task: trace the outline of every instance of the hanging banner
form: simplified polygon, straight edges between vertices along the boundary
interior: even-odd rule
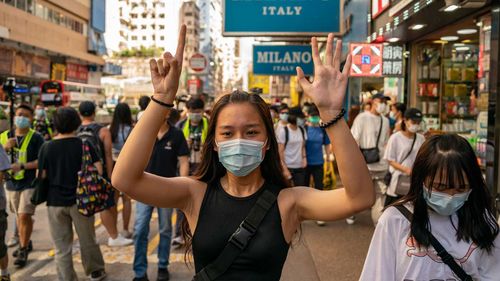
[[[86,83],[88,82],[88,67],[84,65],[77,64],[71,63],[67,63],[66,66],[66,80],[69,81],[75,82]]]
[[[310,0],[306,1],[288,0],[273,1],[251,0],[223,0],[223,36],[263,36],[318,35],[326,34],[331,32],[341,34],[341,9],[339,0]]]
[[[352,64],[350,74],[350,76],[357,77],[382,77],[382,64],[383,44],[354,43],[353,42],[350,46],[350,51],[352,58]]]
[[[313,68],[312,51],[310,45],[255,45],[253,48],[253,73],[256,75],[295,75],[297,66],[301,66],[306,76],[307,75],[313,75]]]

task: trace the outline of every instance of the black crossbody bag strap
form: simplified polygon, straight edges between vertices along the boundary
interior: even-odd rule
[[[256,203],[252,208],[247,216],[239,226],[237,230],[232,234],[226,246],[215,260],[200,271],[193,277],[192,281],[209,281],[214,280],[223,274],[224,274],[234,261],[245,249],[250,241],[254,236],[258,229],[262,221],[268,212],[275,203],[278,196],[269,190],[265,190]]]
[[[376,148],[378,149],[379,145],[379,141],[381,136],[382,130],[383,121],[383,117],[381,116],[380,115],[380,120],[381,120],[380,124],[379,131],[376,144]]]
[[[412,152],[413,149],[417,138],[417,137],[416,133],[412,143],[411,147],[409,151],[401,161],[401,164],[407,159]]]
[[[451,270],[463,281],[473,281],[472,277],[465,272],[462,267],[457,264],[455,260],[446,250],[434,236],[430,232],[430,240],[431,244],[436,251],[438,255],[446,265],[448,265]],[[395,206],[411,223],[412,219],[412,214],[405,206],[401,205],[397,205]]]

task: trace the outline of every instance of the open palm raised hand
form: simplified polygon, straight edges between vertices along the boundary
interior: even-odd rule
[[[182,68],[184,50],[186,33],[186,26],[182,24],[179,34],[177,49],[174,57],[170,52],[165,52],[162,58],[158,59],[150,59],[150,69],[152,82],[155,95],[161,95],[162,100],[167,103],[173,103],[179,86],[179,79],[181,74]]]
[[[323,115],[329,112],[339,112],[343,105],[351,63],[351,58],[350,54],[347,58],[343,71],[340,71],[340,63],[342,52],[342,42],[338,39],[335,50],[333,54],[333,34],[329,34],[327,41],[325,62],[323,63],[320,58],[318,48],[318,43],[316,37],[311,38],[312,53],[314,64],[314,79],[312,83],[307,80],[302,69],[297,66],[297,78],[299,83],[303,89],[305,94],[311,98]]]

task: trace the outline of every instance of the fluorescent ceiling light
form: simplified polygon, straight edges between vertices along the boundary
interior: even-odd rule
[[[425,27],[427,25],[423,24],[415,24],[411,26],[408,28],[411,30],[419,30]]]
[[[440,40],[437,40],[433,41],[433,43],[440,44],[445,44],[449,42],[441,40]]]
[[[453,45],[456,47],[461,47],[466,45],[463,43],[454,43]]]
[[[452,12],[460,8],[460,6],[454,4],[452,5],[451,5],[445,8],[444,11],[447,12]]]
[[[389,39],[388,38],[388,42],[394,43],[399,41],[400,39],[396,37],[394,37]]]
[[[470,48],[466,46],[463,46],[461,47],[454,48],[458,51],[466,51],[470,50]]]
[[[446,41],[456,41],[460,38],[457,36],[444,36],[440,38],[441,40]]]
[[[475,29],[460,29],[462,30],[458,30],[457,33],[463,35],[473,34],[477,33],[477,30]]]

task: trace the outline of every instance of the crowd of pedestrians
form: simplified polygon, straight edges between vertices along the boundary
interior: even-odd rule
[[[106,279],[105,261],[95,237],[94,218],[98,212],[109,237],[107,243],[110,247],[134,246],[133,280],[148,281],[148,240],[152,213],[157,211],[159,235],[157,281],[169,280],[169,259],[171,247],[182,247],[193,255],[196,274],[193,280],[279,280],[289,248],[303,221],[312,220],[322,227],[328,221],[347,219],[348,224],[355,224],[355,214],[371,207],[375,230],[360,280],[451,280],[458,277],[462,280],[497,280],[500,275],[499,227],[494,216],[493,200],[486,186],[472,149],[466,140],[456,135],[437,135],[426,138],[421,134],[422,112],[394,102],[382,93],[375,94],[348,126],[342,109],[351,59],[347,58],[344,68],[340,68],[341,41],[334,49],[332,35],[328,36],[325,59],[321,61],[316,38],[311,41],[316,75],[312,82],[297,68],[298,83],[310,101],[301,107],[284,104],[266,104],[259,95],[236,91],[218,98],[208,116],[203,98],[191,97],[182,113],[173,109],[178,88],[186,30],[182,27],[176,55],[165,53],[162,59],[150,61],[154,96],[139,98],[140,111],[134,120],[130,106],[121,102],[115,107],[112,122],[107,126],[96,122],[96,103],[83,101],[76,110],[70,107],[60,107],[50,117],[41,103],[34,109],[28,104],[19,104],[15,110],[14,128],[0,134],[0,176],[6,188],[0,190],[0,280],[9,280],[7,246],[15,246],[13,265],[22,269],[29,261],[28,256],[34,245],[31,240],[37,198],[45,191],[50,234],[55,248],[55,259],[58,280],[78,280],[72,261],[73,230],[77,234],[80,244],[80,254],[85,274],[93,281]],[[91,203],[85,201],[82,186],[87,179],[99,189],[100,210],[89,213]],[[343,183],[333,191],[324,189],[325,167],[334,162]],[[16,217],[13,236],[6,245],[7,207]],[[122,230],[118,226],[118,202],[122,198]],[[131,198],[136,200],[133,223]],[[174,211],[178,215],[176,224],[171,223]],[[106,184],[112,181],[114,188],[104,188]],[[93,177],[81,179],[88,172]]]

